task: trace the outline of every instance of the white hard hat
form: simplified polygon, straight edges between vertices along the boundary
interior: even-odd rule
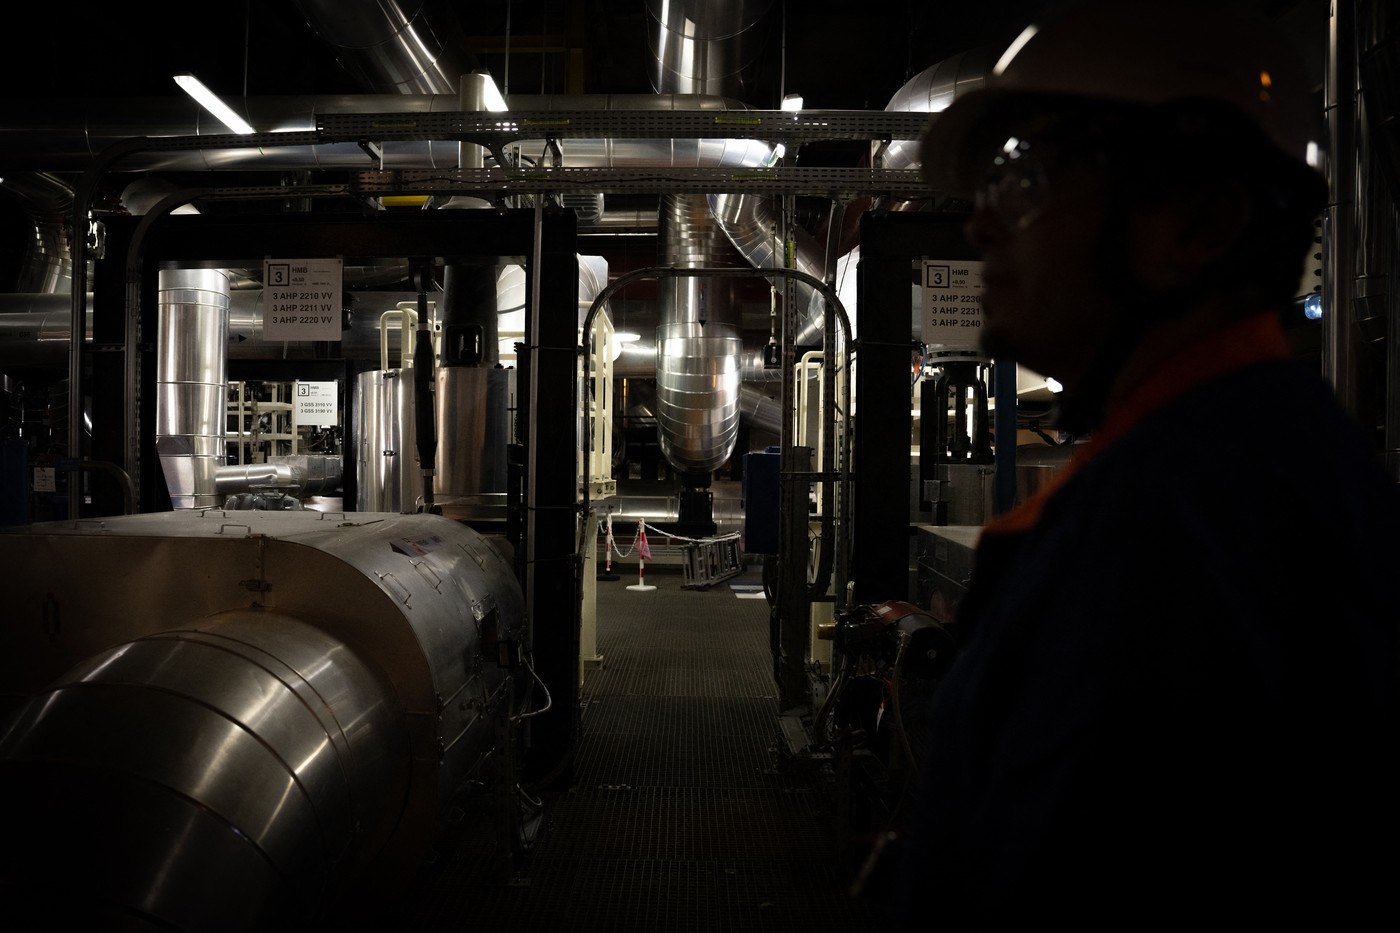
[[[1216,4],[1208,7],[1176,0],[1089,0],[1061,7],[1056,14],[1027,28],[1006,50],[981,88],[957,97],[943,113],[935,115],[921,143],[923,176],[936,187],[963,193],[978,182],[974,134],[996,129],[1000,118],[1013,112],[1024,115],[1028,99],[1044,96],[1151,106],[1198,98],[1229,104],[1260,129],[1283,156],[1305,164],[1311,143],[1317,139],[1322,117],[1300,53],[1267,21]]]

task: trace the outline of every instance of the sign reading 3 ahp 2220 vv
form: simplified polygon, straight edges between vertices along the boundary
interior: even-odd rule
[[[341,323],[343,262],[339,259],[268,259],[264,260],[263,316],[263,339],[274,341],[337,341],[341,339]]]

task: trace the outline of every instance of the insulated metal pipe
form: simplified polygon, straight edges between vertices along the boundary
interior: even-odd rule
[[[226,458],[226,416],[227,386],[225,349],[228,339],[229,278],[226,272],[214,269],[161,270],[158,283],[159,327],[157,370],[156,452],[162,464],[173,507],[178,509],[218,505],[216,472]]]
[[[246,609],[217,615],[190,629],[158,633],[105,650],[72,670],[28,703],[0,739],[0,778],[8,800],[26,800],[43,819],[8,824],[5,861],[64,867],[62,876],[78,888],[52,892],[51,920],[66,918],[88,928],[126,928],[132,923],[184,930],[241,930],[250,918],[279,917],[299,924],[317,921],[325,894],[344,865],[363,856],[366,829],[383,835],[372,810],[407,780],[406,740],[379,678],[334,638],[291,617]],[[33,878],[35,871],[10,864],[5,879]],[[14,903],[33,896],[15,889],[7,899]],[[93,775],[101,774],[101,794],[93,794]]]
[[[512,681],[496,645],[524,638],[523,596],[503,549],[459,522],[429,515],[326,515],[311,511],[212,511],[171,511],[0,528],[0,560],[22,584],[8,596],[11,615],[35,623],[0,626],[0,827],[0,891],[7,921],[37,919],[36,927],[207,931],[355,927],[363,912],[401,894],[463,787],[504,749]]]

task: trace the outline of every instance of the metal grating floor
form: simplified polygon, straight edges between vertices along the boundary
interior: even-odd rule
[[[849,896],[851,840],[839,839],[834,788],[820,769],[778,769],[780,728],[768,646],[768,603],[763,599],[737,599],[729,584],[755,583],[758,573],[749,572],[705,590],[684,590],[680,573],[649,573],[650,592],[627,591],[628,580],[598,583],[598,650],[604,666],[588,671],[583,688],[583,729],[570,788],[542,795],[546,819],[530,855],[511,873],[496,850],[488,811],[463,813],[432,864],[424,867],[389,922],[375,928],[432,931],[495,929],[541,933],[773,933],[819,929],[859,932],[877,928],[870,906]]]

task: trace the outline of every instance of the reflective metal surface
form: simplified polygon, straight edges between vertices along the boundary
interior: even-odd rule
[[[663,324],[657,331],[657,410],[658,432],[663,455],[677,469],[701,472],[717,469],[727,460],[736,443],[739,420],[739,355],[742,343],[734,327],[713,321],[703,326],[698,323]]]
[[[508,436],[509,373],[503,369],[479,367],[444,367],[438,371],[435,396],[438,445],[434,486],[436,503],[442,506],[444,516],[460,519],[494,517],[498,510],[496,498],[503,499],[506,488],[506,452]]]
[[[457,522],[426,515],[227,511],[215,509],[43,524],[0,532],[0,559],[22,585],[12,588],[0,640],[0,821],[8,835],[0,860],[8,912],[39,905],[56,917],[79,916],[93,928],[129,928],[138,916],[154,929],[263,929],[331,921],[339,903],[358,904],[401,886],[442,824],[450,796],[493,750],[508,674],[483,652],[483,635],[524,639],[523,596],[499,547]]]
[[[472,367],[443,367],[436,372],[435,403],[438,444],[435,462],[434,500],[448,517],[460,519],[498,517],[501,495],[505,492],[505,463],[508,421],[509,372],[503,369]],[[422,467],[418,459],[412,370],[372,370],[357,375],[353,403],[355,423],[360,427],[357,443],[357,511],[414,512],[423,493]]]
[[[352,403],[354,423],[359,426],[356,442],[357,460],[357,511],[412,512],[423,489],[414,440],[416,433],[412,405],[414,390],[411,370],[369,370],[357,376]]]
[[[712,92],[720,85],[739,95],[746,89],[745,73],[763,50],[765,18],[773,4],[771,0],[708,0],[704,3],[667,0],[648,0],[648,38],[654,62],[652,85],[659,91],[682,93]]]
[[[21,98],[0,101],[0,160],[9,170],[81,171],[106,149],[133,136],[215,136],[228,134],[220,122],[206,115],[193,100],[170,97],[52,102]],[[565,167],[659,167],[676,166],[753,167],[766,164],[773,150],[766,142],[738,139],[568,139],[562,144]],[[122,158],[123,168],[147,171],[201,171],[255,168],[262,170],[365,168],[366,156],[356,143],[323,144],[136,152]],[[230,103],[261,133],[313,132],[322,113],[456,113],[461,103],[455,94],[394,94],[283,96],[234,99]],[[510,104],[515,109],[605,109],[745,110],[745,103],[711,96],[675,95],[603,95],[563,98],[511,95]],[[386,141],[382,146],[385,169],[454,169],[458,163],[457,141]],[[545,149],[543,140],[519,142],[520,151],[537,154]]]
[[[0,778],[7,798],[23,800],[46,818],[10,823],[6,849],[43,864],[62,863],[75,878],[97,878],[102,905],[84,904],[84,912],[113,921],[132,909],[181,929],[240,929],[244,917],[273,914],[311,921],[340,866],[366,845],[382,845],[388,826],[374,815],[375,802],[404,791],[408,776],[401,712],[371,670],[325,633],[277,613],[242,610],[211,617],[190,630],[165,632],[109,649],[76,667],[26,706],[0,740]],[[126,811],[136,811],[149,831],[130,826]],[[373,825],[376,838],[359,836]]]
[[[342,460],[338,457],[319,455],[298,454],[275,457],[265,463],[222,465],[216,470],[216,491],[221,498],[229,495],[253,491],[277,491],[302,498],[333,491],[339,488],[342,478]]]
[[[473,57],[443,41],[444,35],[427,14],[431,5],[417,0],[378,0],[374,4],[358,3],[348,4],[334,0],[295,0],[311,28],[336,49],[341,62],[367,87],[386,91],[395,89],[402,93],[456,93],[458,77],[476,67]]]
[[[161,270],[159,281],[159,332],[157,358],[156,450],[162,464],[173,507],[178,509],[217,505],[220,501],[216,489],[217,468],[226,461],[226,417],[227,391],[225,348],[228,338],[229,278],[224,270],[206,269]]]

